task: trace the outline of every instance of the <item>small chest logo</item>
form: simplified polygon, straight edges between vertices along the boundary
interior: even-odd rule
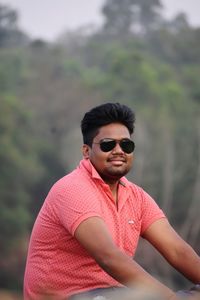
[[[134,220],[130,220],[132,219],[128,220],[128,224],[134,224]]]

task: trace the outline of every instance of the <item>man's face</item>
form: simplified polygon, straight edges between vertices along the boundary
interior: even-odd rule
[[[99,142],[104,139],[116,139],[114,140],[130,139],[130,135],[127,127],[122,124],[118,123],[113,123],[108,125],[101,127],[98,134],[94,137],[93,143],[91,147],[84,145],[86,153],[85,157],[88,157],[95,168],[100,175],[104,180],[104,181],[108,183],[112,181],[119,180],[123,176],[128,173],[132,165],[133,159],[133,153],[128,154],[123,151],[118,142],[112,150],[107,152],[103,152],[100,148]]]

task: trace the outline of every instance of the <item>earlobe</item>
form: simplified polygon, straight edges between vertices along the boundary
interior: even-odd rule
[[[82,153],[84,158],[87,159],[89,158],[89,146],[85,144],[83,144],[82,149]]]

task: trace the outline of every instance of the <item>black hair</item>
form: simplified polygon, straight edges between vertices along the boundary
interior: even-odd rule
[[[94,137],[98,134],[100,127],[113,123],[121,123],[126,126],[131,136],[134,130],[135,116],[134,112],[127,106],[119,103],[106,103],[92,108],[90,111],[86,112],[81,122],[81,129],[83,137],[83,143],[92,146],[92,144]]]

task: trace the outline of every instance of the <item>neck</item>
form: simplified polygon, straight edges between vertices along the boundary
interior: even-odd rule
[[[102,177],[104,181],[104,182],[108,184],[112,192],[117,191],[119,182],[120,181],[119,179],[111,178],[107,178],[103,177],[105,178]]]
[[[119,180],[115,181],[117,180],[108,180],[110,181],[105,181],[109,186],[114,199],[117,206],[118,196],[118,190]]]
[[[107,183],[109,186],[112,192],[113,193],[117,193],[119,181],[118,181],[114,183],[108,183],[107,181]]]

